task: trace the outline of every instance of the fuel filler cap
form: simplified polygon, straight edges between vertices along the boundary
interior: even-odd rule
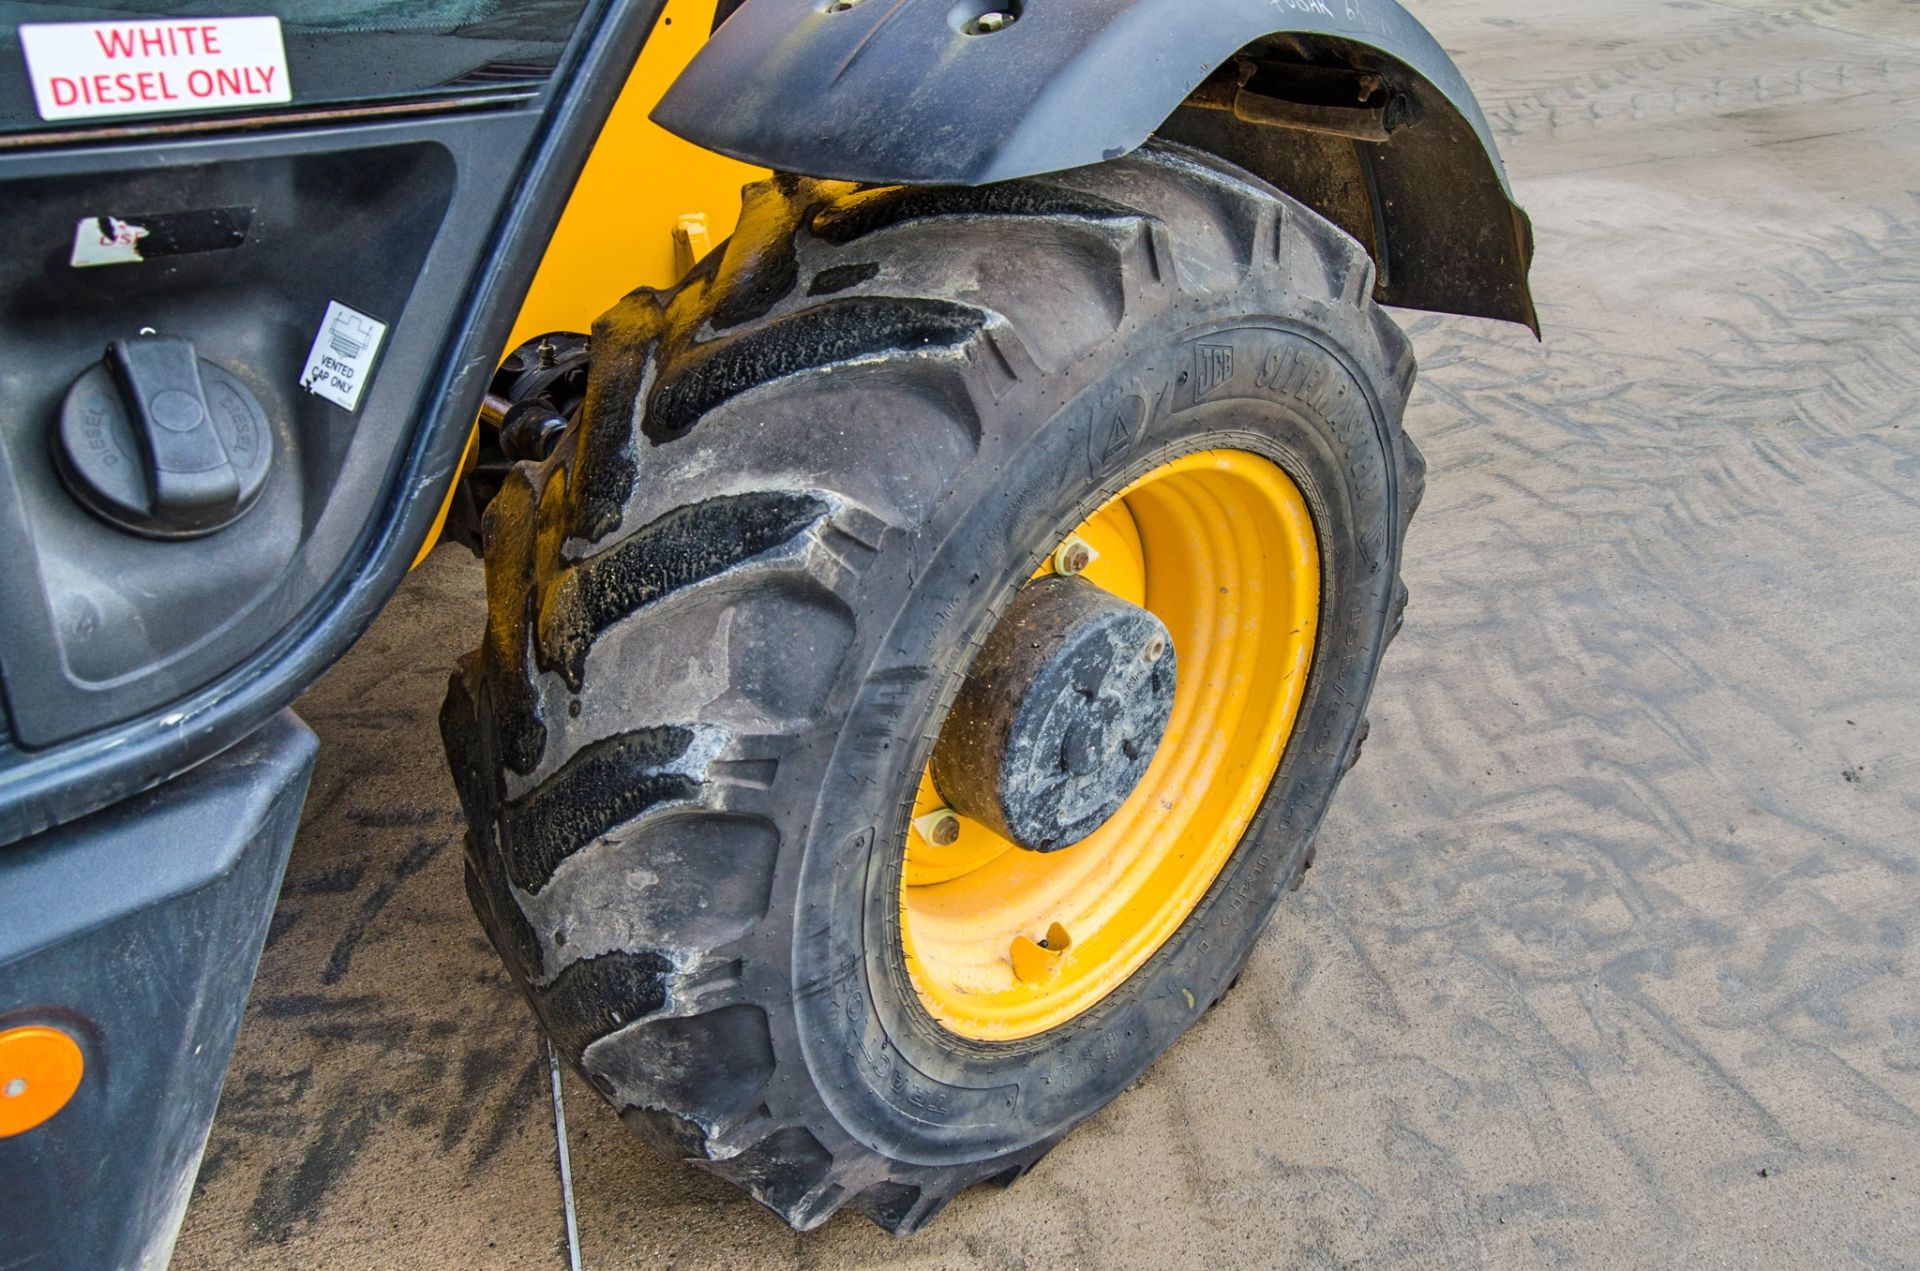
[[[153,538],[188,538],[209,534],[234,522],[249,509],[266,483],[272,457],[272,429],[258,400],[232,375],[198,355],[190,341],[158,334],[113,342],[104,358],[77,378],[63,401],[55,443],[56,464],[73,497],[96,516],[126,531]]]

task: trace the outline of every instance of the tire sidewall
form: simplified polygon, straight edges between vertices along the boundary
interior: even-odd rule
[[[912,557],[911,585],[875,588],[860,625],[886,633],[872,644],[813,808],[797,885],[791,971],[795,1035],[818,1093],[837,1122],[860,1143],[897,1161],[932,1166],[991,1160],[1060,1134],[1116,1096],[1219,997],[1242,965],[1308,847],[1341,773],[1364,710],[1386,631],[1400,542],[1393,425],[1375,385],[1386,379],[1312,326],[1274,317],[1236,320],[1151,338],[1062,408],[1053,410],[1040,392],[1009,394],[989,431],[1016,442],[962,481],[935,528],[883,544],[881,551]],[[1196,450],[1246,449],[1282,466],[1305,496],[1321,541],[1321,628],[1294,733],[1255,819],[1195,911],[1149,962],[1087,1013],[1039,1036],[1005,1044],[976,1043],[940,1028],[921,1006],[903,962],[898,891],[911,803],[943,717],[978,648],[1013,595],[1063,535],[1141,474]]]

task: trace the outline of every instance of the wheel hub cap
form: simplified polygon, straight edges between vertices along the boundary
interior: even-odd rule
[[[952,809],[989,827],[1020,848],[1046,853],[1073,846],[1095,832],[1119,810],[1146,772],[1166,731],[1175,698],[1176,660],[1168,630],[1156,615],[1080,578],[1048,577],[1024,587],[982,649],[936,743],[933,765],[934,782]]]

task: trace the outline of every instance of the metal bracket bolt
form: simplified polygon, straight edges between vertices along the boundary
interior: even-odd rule
[[[958,841],[962,829],[960,817],[948,808],[941,808],[913,820],[913,827],[927,843],[937,847],[950,847]]]
[[[1083,573],[1101,555],[1082,538],[1076,535],[1070,538],[1057,549],[1052,558],[1052,563],[1055,573],[1064,577],[1072,577]]]

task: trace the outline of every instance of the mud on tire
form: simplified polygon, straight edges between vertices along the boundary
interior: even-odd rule
[[[488,630],[453,676],[442,727],[468,821],[468,890],[485,929],[562,1053],[653,1149],[727,1177],[802,1230],[849,1206],[904,1235],[977,1180],[1018,1177],[1069,1130],[1117,1094],[1232,984],[1273,907],[1308,862],[1312,833],[1358,745],[1365,701],[1403,603],[1399,554],[1425,469],[1398,423],[1414,373],[1408,343],[1372,302],[1373,267],[1358,245],[1292,199],[1196,152],[1158,145],[1101,167],[980,189],[867,188],[783,177],[749,188],[739,232],[672,292],[637,291],[595,324],[592,383],[581,425],[547,463],[520,466],[486,515]],[[1092,1011],[1035,1038],[990,1046],[946,1033],[920,1007],[900,961],[897,896],[907,813],[938,722],[995,617],[1063,531],[1142,471],[1182,453],[1226,445],[1258,451],[1288,470],[1312,507],[1323,557],[1322,635],[1292,741],[1260,813],[1198,910],[1149,963]]]

